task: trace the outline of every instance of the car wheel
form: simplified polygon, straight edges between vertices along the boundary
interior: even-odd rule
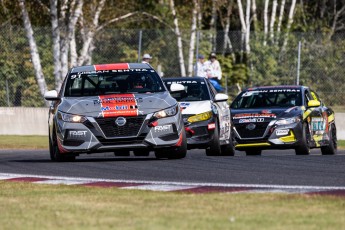
[[[177,159],[181,159],[186,157],[187,151],[187,145],[186,134],[184,129],[182,129],[182,145],[176,148],[163,149],[159,149],[155,150],[155,154],[156,158],[161,159],[159,158]]]
[[[128,150],[116,150],[114,153],[115,156],[119,156],[126,157],[130,156],[130,151]]]
[[[206,155],[209,156],[220,156],[222,152],[221,153],[221,148],[219,140],[219,135],[218,122],[216,122],[215,125],[214,133],[213,138],[210,144],[208,149],[206,149]]]
[[[137,150],[133,150],[134,157],[135,156],[149,156],[150,152],[149,150],[143,149],[139,149]]]
[[[327,146],[323,146],[321,147],[321,151],[322,155],[335,155],[337,152],[337,142],[336,129],[334,125],[331,125],[329,129],[329,145]]]
[[[300,145],[295,149],[296,155],[309,155],[310,153],[310,149],[309,145],[310,135],[307,123],[303,123],[302,132],[302,137],[300,143]]]
[[[233,136],[231,133],[229,140],[229,144],[223,145],[221,147],[221,155],[226,156],[234,156],[235,154],[235,148],[233,144],[233,141],[232,136]]]
[[[261,155],[261,152],[263,151],[259,150],[253,149],[251,150],[247,150],[245,151],[247,156],[256,156]]]
[[[53,136],[52,141],[50,137],[49,140],[49,147],[50,157],[52,161],[60,162],[65,161],[74,161],[76,157],[77,156],[73,155],[69,154],[70,155],[61,154],[61,153],[58,147],[57,138],[55,131],[54,129],[53,133]]]

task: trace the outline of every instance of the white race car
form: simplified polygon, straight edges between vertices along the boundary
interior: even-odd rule
[[[224,155],[233,156],[235,152],[232,140],[230,112],[227,95],[222,93],[218,93],[208,79],[200,77],[178,77],[176,78],[163,78],[163,81],[169,90],[171,91],[171,85],[177,83],[184,86],[184,90],[179,91],[170,92],[173,97],[178,101],[182,110],[182,115],[186,132],[188,149],[200,148],[201,149],[206,149],[206,155],[211,156],[217,156]]]

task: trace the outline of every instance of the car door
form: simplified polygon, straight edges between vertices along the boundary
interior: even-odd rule
[[[222,140],[228,140],[230,137],[230,133],[231,127],[230,122],[230,112],[229,105],[227,101],[222,101],[216,102],[215,99],[217,92],[213,86],[212,84],[211,84],[207,81],[210,90],[212,101],[212,107],[213,111],[217,113],[218,120],[219,126],[219,139]]]
[[[325,132],[328,127],[328,117],[327,113],[323,108],[322,103],[320,99],[314,91],[307,89],[305,91],[305,97],[307,109],[310,113],[308,118],[307,119],[309,124],[309,128],[311,135],[312,138],[316,143],[322,139]],[[308,105],[308,103],[313,100],[320,102],[320,106],[312,106]]]

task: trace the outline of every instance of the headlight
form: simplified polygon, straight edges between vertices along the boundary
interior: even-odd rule
[[[87,120],[86,117],[78,115],[70,114],[59,112],[58,113],[58,118],[66,122],[78,123],[82,123]]]
[[[286,125],[300,122],[300,118],[298,117],[291,117],[293,118],[288,118],[277,120],[276,123],[278,125]]]
[[[161,118],[163,118],[173,116],[177,114],[179,108],[177,104],[172,107],[156,112],[155,112],[153,116],[158,119]]]
[[[214,114],[210,111],[206,112],[198,114],[197,114],[188,118],[187,121],[191,123],[195,122],[202,121],[210,119],[213,115]]]

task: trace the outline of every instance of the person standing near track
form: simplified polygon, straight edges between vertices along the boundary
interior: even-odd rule
[[[194,67],[194,72],[195,76],[202,77],[206,77],[206,68],[204,55],[200,54],[198,56],[198,60]]]
[[[150,54],[146,54],[148,53],[144,54],[142,59],[142,63],[149,63],[151,61],[152,57],[151,58]]]
[[[222,74],[221,67],[219,61],[218,61],[215,53],[211,53],[209,56],[209,60],[205,62],[206,70],[206,74],[207,78],[217,81],[220,85],[221,77],[222,79]]]

